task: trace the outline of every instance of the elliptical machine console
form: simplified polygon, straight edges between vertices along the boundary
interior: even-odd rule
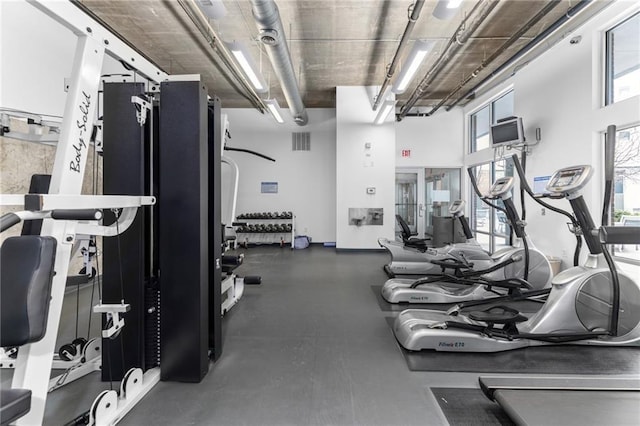
[[[465,204],[464,200],[459,199],[452,202],[449,208],[449,212],[453,217],[457,217],[464,216],[464,210]]]
[[[503,199],[509,197],[511,191],[514,185],[514,181],[513,177],[503,177],[497,179],[492,186],[489,191],[489,193],[486,198],[491,199]]]
[[[592,176],[593,170],[591,166],[587,165],[582,165],[559,170],[552,176],[547,184],[546,188],[549,192],[561,195],[565,195],[570,198],[574,194],[585,186]]]

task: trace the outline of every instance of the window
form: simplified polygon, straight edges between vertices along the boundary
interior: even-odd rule
[[[490,148],[490,126],[496,123],[500,119],[507,117],[513,116],[514,112],[514,94],[511,90],[497,99],[491,102],[470,116],[470,153]]]
[[[606,81],[605,104],[607,105],[640,95],[640,13],[638,13],[606,32]]]
[[[471,189],[472,193],[470,199],[472,200],[470,225],[478,243],[486,250],[493,252],[507,246],[511,245],[511,229],[503,213],[495,209],[491,208],[482,201],[475,192]],[[487,193],[496,179],[506,176],[513,176],[514,168],[511,158],[506,159],[483,164],[475,167],[474,172],[479,190],[483,194]],[[498,200],[496,204],[503,206],[502,201]]]
[[[614,225],[619,226],[640,226],[640,125],[634,127],[621,130],[617,132],[614,160],[615,179],[614,186]],[[615,245],[613,251],[615,256],[631,260],[640,261],[640,245]]]
[[[490,108],[488,105],[477,112],[471,115],[471,139],[470,152],[475,152],[480,150],[490,148],[490,138],[489,134],[491,121],[490,116]]]

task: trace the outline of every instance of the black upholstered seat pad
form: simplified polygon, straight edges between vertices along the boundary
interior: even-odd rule
[[[31,402],[31,391],[23,389],[0,389],[0,424],[5,425],[21,417],[30,410]]]
[[[39,340],[44,336],[51,293],[51,284],[54,271],[55,254],[57,245],[55,239],[51,237],[31,236],[10,237],[4,242],[0,250],[0,343],[1,347],[18,346]]]

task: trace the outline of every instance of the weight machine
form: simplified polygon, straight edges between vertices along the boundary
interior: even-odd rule
[[[72,247],[81,235],[112,237],[104,240],[104,275],[102,301],[93,310],[104,314],[102,340],[86,347],[102,349],[103,380],[121,380],[119,392],[109,390],[101,393],[83,419],[90,424],[114,425],[160,380],[199,382],[208,371],[210,359],[216,360],[221,355],[221,271],[220,182],[220,105],[217,99],[208,99],[207,92],[197,76],[170,77],[73,2],[48,2],[33,0],[31,4],[72,31],[78,38],[70,83],[56,153],[49,194],[1,195],[0,204],[22,206],[23,210],[3,220],[3,227],[25,220],[43,219],[41,235],[56,239],[55,270],[44,338],[20,347],[15,364],[12,388],[31,390],[30,411],[16,421],[17,425],[42,424]],[[101,80],[100,74],[105,53],[125,64],[146,83],[121,83],[112,87],[105,84],[104,151],[105,196],[80,195],[90,141],[96,122]],[[120,345],[126,348],[126,357],[115,356]],[[99,216],[88,217],[79,213],[90,211]]]

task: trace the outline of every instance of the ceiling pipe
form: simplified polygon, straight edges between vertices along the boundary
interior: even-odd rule
[[[554,32],[590,4],[593,3],[593,0],[582,0],[569,10],[546,29],[538,35],[503,64],[486,77],[480,82],[460,97],[452,104],[445,108],[449,111],[456,106],[463,100],[471,97],[475,97],[476,91],[487,84],[491,80],[511,66],[518,60],[539,45],[545,40]]]
[[[400,57],[408,41],[416,22],[418,19],[423,6],[424,6],[425,0],[416,0],[409,16],[407,24],[391,63],[388,68],[385,79],[376,98],[372,109],[375,111],[380,104],[398,65]]]
[[[273,0],[251,0],[253,14],[259,33],[259,39],[264,44],[271,63],[275,73],[281,85],[283,92],[296,124],[303,126],[308,123],[308,114],[302,101],[290,54],[286,41],[284,29],[282,24],[277,6]]]
[[[486,59],[468,76],[452,91],[435,105],[426,115],[430,116],[443,106],[447,101],[457,93],[480,73],[484,69],[489,65],[508,49],[512,45],[519,40],[522,36],[542,19],[557,6],[561,3],[561,0],[553,0],[548,3],[535,15],[528,21],[504,43]]]
[[[397,116],[397,120],[401,121],[420,98],[422,97],[426,90],[436,77],[440,74],[453,58],[456,54],[481,25],[495,8],[500,0],[480,0],[474,7],[471,12],[461,23],[452,37],[441,55],[419,84]],[[467,19],[475,15],[476,17],[467,28],[465,27]],[[477,15],[475,13],[476,10],[481,10]]]
[[[211,26],[207,18],[194,2],[194,0],[178,0],[179,4],[204,38],[211,48],[215,50],[224,64],[231,72],[234,78],[238,81],[248,94],[248,99],[262,114],[268,108],[253,88],[251,84],[243,74],[232,58],[232,54]]]

